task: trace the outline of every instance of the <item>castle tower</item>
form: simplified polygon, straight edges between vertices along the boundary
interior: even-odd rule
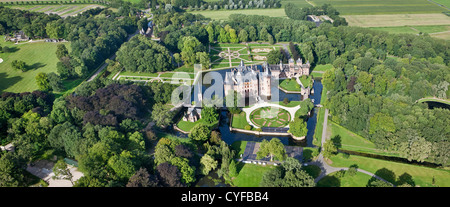
[[[302,59],[300,58],[298,58],[296,62],[297,66],[301,67],[302,65]]]

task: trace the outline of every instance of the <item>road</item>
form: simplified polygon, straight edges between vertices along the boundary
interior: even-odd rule
[[[89,82],[95,79],[98,75],[99,74],[105,69],[108,64],[105,62],[91,77],[86,81]],[[129,35],[127,39],[124,43],[129,41],[131,38],[139,33],[139,29],[138,31],[137,29],[135,33]],[[116,55],[115,53],[114,55],[113,55],[108,59],[112,60],[115,59]]]

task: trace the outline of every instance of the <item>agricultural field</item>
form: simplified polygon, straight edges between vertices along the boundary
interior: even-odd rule
[[[411,25],[417,26],[418,25],[450,25],[450,18],[444,14],[440,13],[436,13],[434,14],[394,14],[372,15],[342,15],[346,19],[350,26],[369,27],[387,27]]]
[[[16,9],[26,10],[36,12],[42,12],[48,14],[56,14],[62,17],[73,16],[90,9],[98,7],[103,8],[104,6],[93,4],[61,4],[57,5],[5,5],[8,7]]]
[[[321,5],[327,3],[331,4],[334,7],[343,15],[352,15],[359,14],[363,15],[374,14],[407,14],[436,13],[440,13],[447,10],[446,9],[426,0],[407,0],[409,1],[401,0],[310,0],[311,3],[315,5]]]
[[[450,25],[428,25],[424,26],[409,26],[387,27],[371,27],[370,29],[374,30],[383,31],[396,34],[401,33],[417,34],[422,33],[426,33],[433,37],[449,40],[450,40]]]
[[[450,40],[450,18],[444,14],[440,13],[433,14],[397,14],[375,15],[346,15],[342,16],[345,17],[350,26],[357,26],[370,28],[376,30],[382,31],[386,31],[392,33],[409,33],[411,34],[428,33],[430,36],[443,39]]]
[[[35,79],[35,77],[38,73],[43,72],[47,73],[54,72],[56,73],[56,64],[58,60],[55,53],[58,44],[66,44],[66,47],[70,49],[70,43],[48,43],[43,41],[30,43],[26,42],[15,44],[11,42],[5,42],[4,36],[0,36],[0,46],[10,48],[11,52],[7,53],[0,53],[0,58],[4,59],[0,66],[0,92],[13,92],[17,93],[24,92],[30,92],[38,89]],[[10,63],[15,60],[21,60],[25,62],[27,71],[24,72],[13,69]]]

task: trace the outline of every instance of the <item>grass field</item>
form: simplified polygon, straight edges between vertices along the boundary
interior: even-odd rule
[[[324,177],[320,180],[318,182],[316,186],[319,187],[366,187],[366,186],[371,178],[371,176],[364,173],[358,172],[353,176],[351,176],[346,174],[342,177],[340,178],[337,176],[338,172],[334,172]]]
[[[284,80],[280,80],[279,86],[284,89],[290,91],[301,91],[301,87],[300,86],[297,82],[296,80],[286,79],[282,79]]]
[[[244,129],[245,126],[249,125],[246,119],[246,113],[244,112],[239,113],[241,114],[234,114],[233,117],[232,122],[232,126],[233,128]]]
[[[398,154],[386,152],[382,150],[376,148],[375,144],[364,138],[339,125],[331,121],[329,121],[328,127],[332,128],[331,129],[331,138],[332,138],[339,135],[341,139],[341,145],[342,145],[341,149],[360,152],[375,154],[381,155],[396,156]]]
[[[342,154],[340,154],[331,157],[332,162],[332,166],[337,167],[348,167],[355,164],[358,165],[358,168],[377,174],[381,177],[391,182],[397,183],[396,182],[400,176],[405,175],[410,175],[416,186],[427,187],[439,186],[444,187],[450,187],[450,171],[448,170],[431,168],[420,166],[408,164],[389,161],[353,155],[347,157]],[[394,176],[387,177],[385,173],[377,173],[377,171],[391,171]],[[434,179],[435,185],[433,185],[433,177]]]
[[[278,8],[274,9],[253,9],[233,10],[220,10],[214,11],[216,10],[195,11],[189,12],[195,14],[200,14],[208,18],[210,18],[214,20],[227,20],[230,15],[232,14],[236,14],[257,15],[263,15],[273,17],[287,17],[285,13],[284,8]]]
[[[56,72],[56,64],[58,60],[55,53],[58,43],[50,43],[40,42],[15,44],[11,42],[5,42],[4,36],[0,36],[0,44],[2,47],[6,46],[12,49],[15,52],[7,53],[0,53],[0,58],[4,59],[0,66],[0,92],[6,91],[11,92],[16,92],[16,93],[29,91],[30,92],[38,89],[35,79],[36,75],[41,72],[49,73],[50,72]],[[11,62],[15,60],[21,60],[25,62],[28,70],[26,72],[18,71],[12,68]],[[66,46],[70,51],[70,43],[59,43],[62,44],[66,44]]]
[[[263,166],[254,164],[247,164],[240,162],[237,165],[238,176],[233,179],[232,182],[235,186],[240,187],[259,187],[262,177],[265,172],[275,168],[276,167],[271,165],[267,166]]]

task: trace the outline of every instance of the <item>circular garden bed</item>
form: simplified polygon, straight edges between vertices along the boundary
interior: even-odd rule
[[[259,127],[284,127],[288,125],[290,121],[291,117],[288,111],[285,110],[277,107],[263,107],[255,110],[250,114],[250,119],[254,125],[258,126]]]

